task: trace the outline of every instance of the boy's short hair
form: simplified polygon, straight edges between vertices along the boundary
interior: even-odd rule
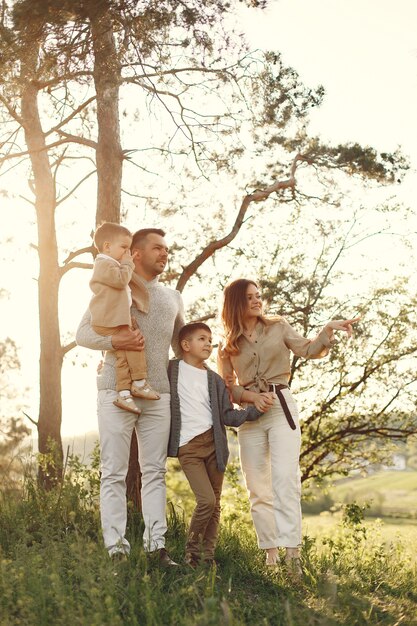
[[[93,242],[96,249],[101,252],[106,241],[114,241],[117,237],[122,236],[128,236],[132,239],[132,233],[125,227],[119,224],[115,223],[107,222],[103,222],[96,230],[94,235]]]
[[[185,325],[180,329],[178,338],[180,346],[181,346],[182,341],[189,339],[193,335],[200,330],[204,330],[210,333],[212,332],[209,326],[202,322],[196,322],[192,323],[189,323]]]

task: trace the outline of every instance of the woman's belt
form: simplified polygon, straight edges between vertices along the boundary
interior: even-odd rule
[[[270,392],[276,393],[281,405],[288,423],[292,430],[296,430],[296,425],[294,421],[288,406],[285,398],[282,392],[282,389],[288,389],[288,385],[280,384],[269,384],[268,388]]]

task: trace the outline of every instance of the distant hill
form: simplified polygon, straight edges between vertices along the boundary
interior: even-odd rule
[[[370,511],[379,515],[417,517],[417,471],[388,471],[378,472],[366,477],[357,477],[337,483],[331,493],[334,499],[343,502],[351,502],[355,500],[361,503],[369,502],[371,506]]]
[[[336,481],[333,486],[328,489],[325,494],[319,494],[315,501],[303,503],[303,510],[307,513],[317,513],[324,510],[330,510],[334,504],[343,504],[355,502],[362,504],[368,503],[371,507],[366,511],[369,516],[417,518],[417,471],[413,470],[398,471],[392,470],[383,470],[365,477],[360,476]]]

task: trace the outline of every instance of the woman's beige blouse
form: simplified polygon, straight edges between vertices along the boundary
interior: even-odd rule
[[[218,370],[222,377],[236,373],[238,384],[233,386],[232,391],[233,400],[239,405],[244,389],[257,392],[268,391],[268,383],[287,384],[290,376],[290,353],[308,359],[322,358],[327,355],[331,346],[334,342],[324,329],[312,340],[302,337],[283,317],[276,320],[267,320],[265,324],[259,321],[255,328],[255,342],[250,342],[244,335],[240,336],[237,342],[240,350],[239,354],[231,356],[224,352],[220,343],[218,353]]]

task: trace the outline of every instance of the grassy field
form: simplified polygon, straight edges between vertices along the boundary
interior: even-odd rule
[[[368,501],[371,505],[371,511],[375,511],[379,514],[385,516],[404,516],[417,518],[417,471],[381,471],[366,477],[353,478],[340,481],[329,492],[333,499],[344,503],[355,501],[363,503]]]
[[[374,540],[378,538],[388,549],[393,546],[407,554],[412,561],[417,561],[417,520],[410,520],[402,518],[365,518],[363,522],[364,527]],[[338,529],[342,519],[342,513],[335,514],[325,513],[318,515],[303,515],[303,535],[318,539],[324,536],[329,536]]]
[[[304,577],[300,583],[293,582],[283,564],[272,570],[265,567],[263,554],[257,547],[252,525],[247,517],[247,498],[226,494],[220,537],[216,557],[218,568],[190,570],[184,564],[172,570],[163,570],[143,553],[141,544],[142,524],[138,515],[130,512],[128,536],[132,546],[131,557],[127,563],[114,566],[104,550],[100,536],[97,503],[97,478],[75,464],[68,472],[64,483],[48,494],[28,480],[18,492],[0,492],[0,626],[7,626],[79,626],[224,626],[379,626],[417,625],[417,575],[411,535],[406,541],[395,534],[413,532],[414,524],[384,525],[363,521],[361,508],[355,506],[346,508],[343,514],[306,517],[303,556]],[[181,563],[183,559],[188,508],[186,492],[179,493],[170,486],[178,501],[170,507],[167,544],[173,557]]]

